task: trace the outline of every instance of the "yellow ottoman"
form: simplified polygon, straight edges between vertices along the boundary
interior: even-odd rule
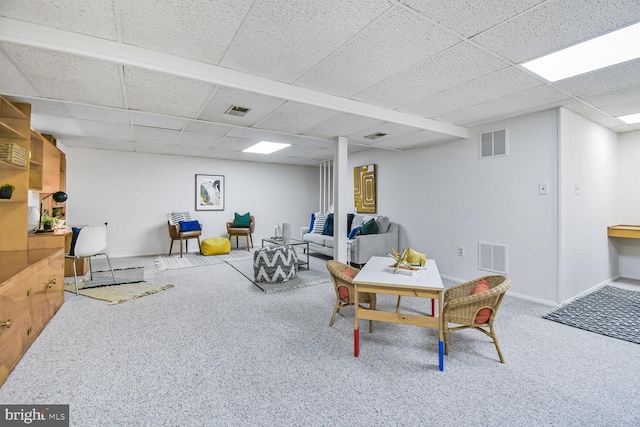
[[[205,239],[201,242],[201,251],[202,255],[209,255],[228,254],[231,249],[231,244],[229,239],[222,237],[213,237]]]

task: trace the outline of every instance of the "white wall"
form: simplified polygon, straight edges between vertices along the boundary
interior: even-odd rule
[[[166,213],[173,211],[187,211],[203,224],[203,237],[226,236],[226,222],[232,220],[235,212],[243,214],[248,211],[257,218],[253,244],[259,246],[262,238],[272,236],[276,223],[290,222],[294,231],[309,221],[309,213],[318,209],[318,168],[276,164],[234,161],[74,148],[63,147],[67,160],[67,218],[70,225],[92,224],[107,221],[109,225],[109,255],[115,257],[162,254],[168,253],[170,241],[166,223]],[[226,195],[224,211],[195,211],[195,174],[225,175]],[[192,242],[188,248],[194,252],[196,245]],[[175,242],[174,253],[180,249]]]
[[[616,224],[618,211],[616,194],[617,180],[617,135],[612,131],[595,124],[568,110],[559,108],[561,142],[560,157],[561,171],[560,182],[561,186],[560,217],[560,273],[558,302],[562,302],[595,286],[614,278],[618,273],[617,255],[607,236],[607,226]],[[575,185],[579,184],[579,190],[577,195]]]
[[[618,214],[617,224],[625,224],[640,225],[640,166],[640,131],[636,131],[618,135],[618,181],[617,204],[620,208]],[[632,239],[610,239],[614,248],[619,254],[619,271],[621,276],[634,279],[640,279],[640,240]]]
[[[437,260],[440,271],[443,275],[466,280],[492,273],[478,269],[478,245],[480,241],[508,245],[508,273],[513,282],[512,291],[533,299],[556,302],[557,291],[557,110],[550,110],[470,130],[470,138],[436,146],[399,152],[384,150],[372,150],[350,154],[349,167],[374,163],[378,165],[377,186],[378,214],[387,215],[401,226],[400,248],[411,247]],[[508,127],[509,137],[509,156],[479,160],[478,133]],[[550,196],[537,195],[539,182],[549,182]],[[466,253],[464,257],[457,256],[457,246],[464,246]]]

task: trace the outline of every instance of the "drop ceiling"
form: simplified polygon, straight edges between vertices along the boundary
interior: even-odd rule
[[[640,0],[468,0],[310,0],[288,1],[258,0],[194,0],[187,2],[160,0],[3,0],[0,5],[0,93],[13,100],[32,103],[33,128],[54,135],[67,146],[98,149],[308,165],[332,158],[335,137],[347,136],[350,152],[369,149],[404,150],[463,137],[470,128],[502,119],[562,106],[618,133],[640,129],[640,125],[628,125],[614,116],[640,112],[640,59],[553,83],[546,82],[518,64],[640,21]],[[269,156],[241,152],[261,139],[293,145]],[[244,116],[225,114],[233,106],[250,109]],[[365,137],[377,133],[387,134],[374,140]]]

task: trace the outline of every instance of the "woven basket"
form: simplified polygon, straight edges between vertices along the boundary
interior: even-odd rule
[[[27,156],[26,149],[21,147],[14,143],[0,143],[0,159],[12,164],[25,167],[27,163]]]

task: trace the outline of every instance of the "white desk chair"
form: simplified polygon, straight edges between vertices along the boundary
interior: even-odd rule
[[[114,283],[117,284],[113,270],[111,266],[109,258],[106,252],[107,244],[107,224],[89,225],[81,228],[73,249],[73,255],[69,254],[65,254],[65,258],[72,259],[73,263],[74,274],[76,290],[76,294],[78,294],[78,282],[76,264],[76,260],[84,258],[88,258],[89,264],[90,280],[92,280],[92,276],[91,257],[99,255],[106,256]]]

